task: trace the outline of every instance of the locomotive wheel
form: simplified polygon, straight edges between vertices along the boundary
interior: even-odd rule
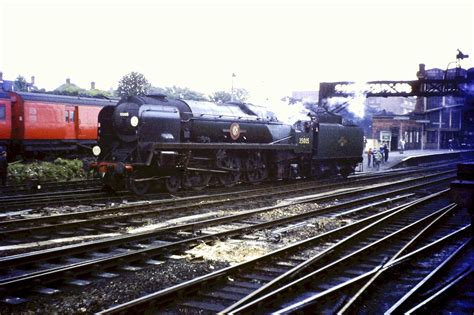
[[[134,178],[130,178],[129,183],[129,189],[135,194],[139,196],[141,196],[147,193],[150,187],[150,182],[148,181],[135,181]]]
[[[103,189],[104,191],[108,192],[112,192],[114,193],[124,188],[124,179],[123,177],[119,177],[115,175],[109,174],[111,173],[106,173],[103,179],[104,184]]]
[[[241,162],[239,157],[231,155],[225,155],[220,161],[220,166],[228,171],[225,173],[219,175],[219,182],[226,187],[231,187],[238,183],[240,179],[241,175],[240,168],[241,170]]]
[[[183,177],[183,187],[188,188],[190,188],[197,191],[202,189],[206,187],[209,183],[211,179],[212,175],[207,173],[192,171],[188,171]]]
[[[174,175],[165,179],[165,186],[168,192],[172,193],[176,193],[179,189],[181,186],[181,181],[179,176]]]
[[[264,157],[259,152],[255,154],[251,154],[246,160],[246,164],[247,178],[250,183],[256,184],[260,183],[268,177],[268,170],[266,166],[266,161]]]

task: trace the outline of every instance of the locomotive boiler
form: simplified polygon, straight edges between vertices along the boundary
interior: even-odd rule
[[[137,194],[145,194],[153,184],[163,184],[169,192],[174,192],[182,188],[201,189],[211,184],[217,184],[230,187],[240,182],[259,183],[268,179],[315,178],[338,173],[347,177],[362,159],[363,134],[361,128],[354,126],[343,126],[340,116],[314,117],[293,126],[280,122],[274,114],[264,107],[245,103],[233,103],[219,104],[210,102],[169,99],[163,95],[125,97],[115,106],[104,107],[99,114],[98,145],[92,149],[98,160],[93,166],[102,178],[105,186],[113,190],[129,189]]]

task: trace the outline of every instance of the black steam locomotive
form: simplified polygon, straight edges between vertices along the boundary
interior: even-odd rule
[[[129,189],[137,194],[145,194],[153,183],[164,184],[168,191],[174,192],[181,188],[201,189],[214,183],[230,187],[239,182],[259,183],[268,179],[318,178],[338,173],[345,177],[354,171],[355,166],[362,161],[363,133],[361,128],[342,125],[341,117],[332,115],[309,117],[307,121],[301,121],[293,126],[279,122],[273,113],[262,107],[250,104],[238,103],[217,104],[210,102],[174,100],[161,95],[123,98],[117,105],[104,107],[99,114],[98,145],[92,149],[98,160],[93,166],[103,179],[105,186],[113,190]]]

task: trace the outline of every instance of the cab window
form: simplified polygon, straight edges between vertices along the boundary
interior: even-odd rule
[[[0,120],[3,121],[6,119],[6,108],[5,104],[0,104]]]

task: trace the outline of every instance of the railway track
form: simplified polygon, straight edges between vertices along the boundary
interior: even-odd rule
[[[462,216],[451,217],[455,207],[451,205],[434,213],[431,217],[427,217],[393,233],[384,239],[373,243],[335,263],[323,267],[288,284],[284,287],[273,291],[258,300],[262,303],[276,296],[277,290],[280,294],[284,290],[304,286],[307,292],[295,291],[270,307],[275,313],[282,314],[298,312],[306,312],[316,308],[323,312],[346,314],[361,313],[367,312],[381,314],[385,312],[391,313],[389,307],[395,303],[407,290],[413,286],[436,266],[446,253],[469,241],[468,228],[465,224]],[[258,302],[253,301],[235,310],[237,312],[247,309]],[[303,285],[322,272],[325,278]],[[366,251],[371,254],[367,257],[354,257]],[[375,244],[384,248],[374,248]],[[350,261],[355,259],[355,264]]]
[[[48,181],[44,182],[36,181],[28,181],[24,183],[20,184],[13,184],[5,186],[0,187],[0,195],[2,198],[7,196],[12,197],[18,197],[26,195],[32,195],[41,194],[47,192],[57,192],[62,191],[75,190],[79,188],[92,188],[90,187],[100,188],[102,185],[100,180],[96,179],[87,179],[83,180],[59,181]]]
[[[317,184],[311,183],[304,185],[300,183],[280,187],[263,188],[234,193],[228,193],[199,197],[182,198],[177,200],[164,200],[103,209],[58,215],[6,221],[0,222],[0,238],[11,243],[18,243],[26,237],[34,241],[44,241],[52,237],[62,236],[95,235],[120,232],[127,228],[144,225],[146,218],[152,217],[158,223],[179,218],[184,214],[198,216],[206,216],[206,218],[218,218],[226,215],[237,216],[240,208],[247,207],[251,204],[255,207],[267,207],[272,210],[278,199],[292,196],[305,195],[332,188],[341,184]],[[414,177],[383,184],[372,183],[368,187],[367,182],[374,179],[359,179],[343,191],[336,193],[323,193],[311,199],[320,202],[332,199],[348,197],[355,193],[359,193],[379,191],[386,189],[395,189],[395,193],[402,193],[430,183],[430,178],[439,178],[443,181],[450,180],[452,176],[450,170],[425,176]],[[225,211],[209,211],[216,207],[226,207]],[[299,202],[294,197],[285,202]],[[192,228],[198,227],[199,223],[193,223]],[[409,185],[416,181],[417,185]],[[276,208],[285,206],[284,203]],[[261,199],[264,194],[266,199]],[[396,188],[405,186],[405,188]]]
[[[232,216],[166,228],[156,231],[106,239],[100,241],[6,257],[0,260],[1,270],[11,270],[11,272],[3,275],[0,289],[10,293],[20,290],[31,289],[37,286],[43,286],[75,276],[77,278],[83,275],[100,272],[98,268],[103,271],[133,264],[138,262],[149,261],[153,264],[158,259],[164,259],[177,251],[181,252],[185,249],[202,242],[211,242],[215,239],[247,234],[251,232],[305,220],[313,216],[329,213],[355,217],[365,212],[373,213],[375,207],[407,198],[409,194],[400,196],[402,191],[397,189],[380,195],[379,191],[370,196],[366,196],[324,209],[318,209],[314,211],[270,221],[251,224],[242,224],[239,220],[244,220],[258,213],[266,212],[286,205],[280,205],[276,207],[267,207]],[[209,226],[222,224],[227,221],[237,223],[237,226],[219,233],[206,233],[202,229]],[[189,232],[187,240],[176,239],[176,231],[196,231],[201,229],[204,235],[198,236]],[[296,202],[303,203],[319,201],[317,196],[312,198],[300,199]],[[364,202],[365,206],[357,208],[353,207]],[[415,187],[406,187],[401,190],[413,190]],[[427,185],[418,181],[415,186]],[[387,199],[391,195],[398,196]],[[82,260],[76,257],[82,255]],[[374,198],[379,200],[374,202]]]
[[[30,211],[19,211],[24,210],[40,209],[44,207],[72,206],[77,205],[94,205],[129,202],[134,202],[144,200],[148,200],[167,199],[177,197],[189,197],[202,195],[202,192],[187,191],[183,191],[173,195],[166,193],[151,193],[144,196],[138,197],[128,192],[120,192],[120,194],[113,194],[104,192],[99,181],[93,180],[46,183],[40,185],[41,189],[31,191],[19,189],[26,185],[19,185],[18,192],[9,194],[7,193],[0,194],[0,212],[8,213],[9,216],[20,216],[25,213],[29,215]],[[385,172],[355,175],[351,178],[378,178],[386,176],[398,176],[408,175],[415,172],[419,172],[421,168],[411,168],[400,170],[393,170]],[[454,168],[456,164],[450,163],[441,163],[424,169],[425,171]],[[229,190],[214,188],[205,193],[217,194],[222,193]],[[252,185],[233,187],[233,191],[244,191],[249,189]],[[323,183],[336,182],[341,183],[336,179],[320,181]],[[266,183],[261,187],[275,187],[275,183]],[[300,185],[305,185],[305,181],[301,181]]]
[[[101,239],[96,241],[30,252],[1,258],[0,291],[4,302],[11,304],[25,301],[34,291],[44,294],[60,291],[66,282],[90,283],[111,276],[120,277],[124,270],[134,271],[157,264],[162,264],[176,254],[181,255],[185,250],[203,242],[210,245],[218,239],[224,240],[229,238],[244,239],[249,235],[256,235],[270,242],[280,239],[280,235],[296,230],[321,218],[330,218],[347,219],[358,222],[376,214],[391,205],[395,208],[404,200],[408,200],[408,204],[428,193],[433,185],[443,186],[453,175],[447,170],[424,178],[395,172],[398,176],[411,177],[415,184],[410,184],[408,180],[396,180],[388,186],[379,185],[374,179],[360,177],[360,186],[368,186],[366,182],[371,182],[372,186],[366,191],[361,187],[351,187],[335,195],[330,192],[307,196],[312,191],[302,183],[282,186],[290,192],[290,186],[306,197],[289,198],[277,205],[271,199],[263,200],[262,194],[270,195],[264,188],[253,189],[256,201],[252,203],[241,196],[241,207],[248,208],[232,214],[181,223],[175,223],[150,231]],[[12,234],[5,233],[5,239],[13,245],[21,240],[15,238],[36,236],[36,241],[43,239],[40,232],[43,226],[60,224],[55,228],[45,228],[43,234],[53,234],[53,230],[60,231],[74,230],[73,236],[79,228],[83,228],[85,234],[96,233],[94,230],[109,232],[128,227],[140,217],[155,216],[160,221],[170,213],[170,217],[198,202],[203,202],[200,207],[191,211],[209,211],[209,207],[217,206],[227,198],[230,205],[238,206],[235,200],[228,196],[214,205],[215,196],[207,196],[209,204],[202,201],[203,196],[198,195],[174,200],[160,200],[158,208],[163,209],[166,202],[171,209],[163,212],[155,212],[153,201],[144,201],[145,205],[135,204],[128,210],[111,210],[97,226],[103,227],[97,228],[92,225],[85,227],[83,222],[73,225],[74,221],[81,219],[62,217],[54,223],[46,217],[42,218],[43,223],[27,219],[14,220],[3,227]],[[295,214],[285,210],[288,206],[319,203],[317,207],[307,208]],[[266,214],[280,209],[283,214],[269,220]],[[39,227],[33,233],[15,232],[15,227],[25,230]],[[82,221],[89,221],[95,217],[85,214]],[[323,206],[324,200],[338,200]],[[188,199],[188,205],[180,204],[181,199]],[[387,174],[376,174],[381,178],[388,178]],[[23,220],[30,225],[17,225]],[[281,248],[284,244],[275,244],[275,248]],[[144,212],[134,217],[133,212]],[[118,219],[123,214],[129,218]],[[284,192],[280,193],[280,198],[285,197]],[[242,190],[248,196],[249,190]],[[319,250],[325,250],[323,244]],[[281,190],[281,186],[274,190]],[[101,215],[94,218],[101,219]],[[418,194],[412,194],[417,190]]]
[[[197,312],[204,313],[227,312],[232,311],[232,303],[239,307],[238,301],[250,302],[246,297],[256,298],[274,285],[279,287],[300,273],[309,274],[322,269],[328,271],[329,267],[341,267],[350,260],[355,261],[364,257],[372,246],[376,246],[379,250],[394,251],[389,243],[398,237],[397,252],[402,242],[412,239],[404,232],[416,233],[416,228],[421,229],[428,221],[445,212],[452,211],[453,206],[446,200],[442,201],[437,199],[443,194],[439,193],[396,207],[341,228],[278,250],[268,255],[191,280],[103,311],[102,314],[112,314],[126,312],[141,312],[145,311],[173,313],[190,313]],[[352,273],[359,273],[383,262],[383,257],[370,255],[366,257],[373,260],[370,265],[362,265],[358,263],[352,266]],[[238,308],[235,312],[246,311],[267,313],[273,310],[263,300],[246,308]],[[280,305],[282,291],[276,301],[274,296],[268,304],[274,307]],[[467,228],[461,226],[456,235],[464,235]],[[344,275],[335,276],[340,282],[349,280]],[[327,288],[333,287],[335,283],[325,282],[323,286]],[[312,286],[319,282],[312,276]],[[438,211],[433,212],[433,205],[438,205]],[[449,203],[444,207],[440,206]]]

